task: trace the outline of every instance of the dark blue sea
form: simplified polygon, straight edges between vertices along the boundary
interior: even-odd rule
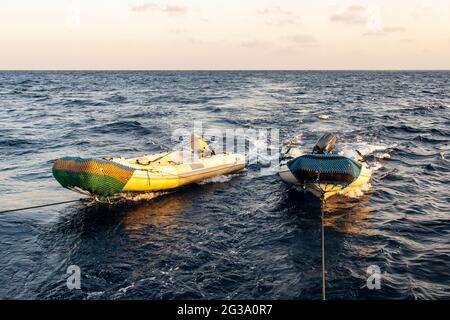
[[[325,204],[284,184],[276,174],[260,174],[261,164],[253,163],[242,173],[196,185],[146,201],[88,208],[78,202],[0,215],[0,299],[322,299],[321,214],[324,218],[326,286],[328,299],[450,299],[450,165],[450,72],[310,72],[302,71],[94,72],[0,72],[0,210],[77,199],[80,195],[62,188],[52,177],[51,169],[54,159],[71,155],[87,157],[132,156],[159,152],[172,144],[171,133],[178,128],[191,128],[195,120],[210,128],[279,129],[281,144],[296,136],[300,146],[308,151],[323,132],[336,132],[340,149],[366,149],[368,161],[374,169],[370,190],[357,199]],[[69,265],[78,265],[81,271],[81,289],[69,290],[66,284]],[[368,289],[368,266],[378,266],[380,273],[380,289]]]

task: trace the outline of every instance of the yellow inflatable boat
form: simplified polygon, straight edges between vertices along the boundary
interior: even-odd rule
[[[86,192],[94,196],[110,196],[125,192],[147,192],[173,189],[220,175],[238,172],[245,168],[245,159],[244,155],[227,153],[215,154],[204,141],[197,137],[192,137],[192,151],[178,151],[162,153],[133,158],[87,159],[76,157],[66,157],[56,160],[53,167],[53,176],[63,187],[80,192]]]

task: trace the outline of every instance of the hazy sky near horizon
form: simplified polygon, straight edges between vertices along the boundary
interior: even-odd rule
[[[450,69],[450,0],[312,0],[165,0],[0,0],[0,36],[1,50],[0,69]]]

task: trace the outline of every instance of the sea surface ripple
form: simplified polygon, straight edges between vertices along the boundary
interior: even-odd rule
[[[286,72],[280,71],[116,72],[0,72],[0,210],[78,198],[76,194],[64,189],[52,178],[51,167],[54,160],[65,155],[94,156],[136,156],[159,151],[172,144],[171,135],[176,128],[192,128],[193,121],[202,121],[207,128],[278,128],[282,142],[300,134],[300,145],[307,150],[324,131],[333,131],[339,135],[338,145],[343,149],[370,149],[368,161],[377,167],[370,191],[357,200],[331,202],[324,205],[282,183],[276,174],[260,175],[260,165],[252,165],[243,173],[192,186],[148,201],[109,208],[86,208],[76,203],[0,215],[0,298],[43,299],[211,299],[248,298],[321,299],[321,213],[325,209],[325,250],[328,299],[450,299],[450,192],[449,144],[450,140],[450,72]],[[380,290],[369,290],[366,285],[367,267],[377,264],[382,273]],[[66,285],[68,265],[78,265],[81,269],[81,290],[69,290]]]

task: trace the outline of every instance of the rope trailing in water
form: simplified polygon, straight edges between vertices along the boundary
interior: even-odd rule
[[[10,213],[13,212],[22,211],[26,210],[39,208],[64,204],[81,201],[84,199],[75,199],[77,200],[72,200],[59,202],[47,204],[33,206],[20,208],[12,209],[1,211],[0,210],[0,214]]]
[[[324,211],[322,207],[321,229],[321,233],[322,251],[322,300],[326,300],[326,282],[325,275],[326,277],[325,270],[325,245],[324,236]]]

